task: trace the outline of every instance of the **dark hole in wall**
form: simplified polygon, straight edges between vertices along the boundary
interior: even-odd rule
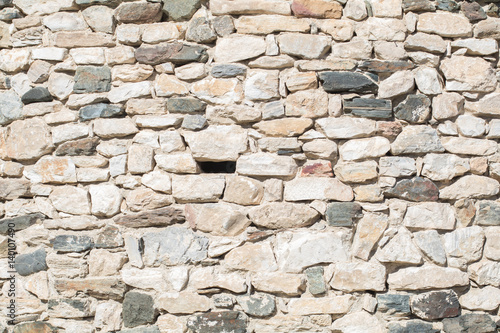
[[[199,166],[203,173],[235,173],[236,167],[236,162],[234,161],[226,161],[222,162],[198,162]]]

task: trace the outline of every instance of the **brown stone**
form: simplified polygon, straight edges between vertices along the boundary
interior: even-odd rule
[[[112,36],[108,34],[102,33],[94,33],[82,31],[74,31],[70,32],[57,32],[55,35],[55,46],[63,48],[90,47],[103,47],[116,46]]]
[[[189,45],[178,42],[174,42],[172,43],[165,43],[154,45],[141,45],[135,52],[135,56],[138,62],[146,64],[155,65],[166,62],[171,62],[177,64],[182,64],[192,62],[206,62],[208,58],[205,47]]]
[[[487,16],[485,12],[482,8],[480,4],[474,1],[473,2],[469,2],[463,1],[465,2],[461,2],[461,7],[463,14],[470,20],[468,21],[474,22],[482,20],[486,20]]]
[[[115,11],[115,17],[119,22],[124,23],[148,23],[157,22],[161,20],[162,12],[162,7],[161,3],[139,2],[133,2],[131,3],[122,3]]]
[[[301,172],[301,177],[333,177],[333,175],[332,166],[330,161],[312,161],[311,163],[307,163],[302,167]]]
[[[100,299],[109,299],[109,298],[118,300],[123,298],[123,296],[126,290],[126,286],[122,279],[106,277],[90,277],[92,278],[78,279],[59,279],[55,280],[54,285],[55,289],[59,292],[75,292],[79,291]]]
[[[83,156],[81,155],[88,156],[96,154],[96,148],[99,143],[99,138],[95,137],[87,138],[73,141],[69,141],[62,144],[56,149],[55,154],[57,156]]]
[[[390,122],[380,121],[382,122],[377,122],[377,135],[380,135],[390,139],[394,139],[401,133],[403,128],[401,123],[397,121]]]
[[[371,60],[367,60],[362,62],[357,66],[362,70],[371,72],[382,73],[389,73],[406,70],[410,70],[414,68],[414,64],[408,61],[391,61]]]
[[[51,325],[47,323],[35,321],[36,322],[33,322],[21,323],[15,326],[13,332],[16,333],[51,333],[55,332],[55,328]]]
[[[335,1],[313,0],[294,0],[291,6],[291,8],[295,16],[300,17],[310,17],[324,19],[337,19],[341,18],[342,14],[342,7],[339,3]]]
[[[283,119],[279,119],[267,121],[260,122],[254,125],[254,127],[263,133],[269,136],[297,136],[302,134],[308,129],[312,127],[313,123],[312,119],[306,118],[285,118]]]
[[[160,226],[167,226],[176,223],[184,222],[185,218],[182,210],[171,207],[164,208],[148,211],[141,212],[136,214],[126,214],[115,218],[115,223],[127,227],[132,227],[139,228],[143,227]]]

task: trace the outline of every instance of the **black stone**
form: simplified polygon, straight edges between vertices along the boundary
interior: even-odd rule
[[[74,93],[84,93],[105,92],[110,91],[111,87],[111,72],[109,67],[105,66],[100,67],[92,66],[81,66],[77,68],[76,73],[74,78],[75,82],[73,89]]]
[[[495,201],[488,200],[479,201],[479,208],[476,215],[475,220],[475,224],[483,226],[500,226],[500,204]]]
[[[167,109],[169,113],[191,113],[204,112],[206,108],[206,103],[203,102],[195,98],[189,97],[177,97],[173,98],[169,98],[167,101]]]
[[[113,117],[122,113],[122,108],[117,105],[113,105],[105,103],[97,103],[99,104],[94,104],[83,107],[79,110],[79,116],[81,121],[85,121],[94,119],[99,118],[108,118]]]
[[[358,64],[358,68],[365,71],[379,73],[391,73],[404,70],[409,70],[415,67],[413,63],[408,61],[393,61],[371,60],[366,60]]]
[[[353,115],[367,118],[382,119],[387,119],[392,118],[392,104],[391,100],[380,99],[362,98],[356,98],[352,100],[348,100],[344,101],[344,112],[353,114]]]
[[[28,254],[24,254],[18,255],[15,259],[15,268],[18,273],[22,276],[26,276],[37,272],[47,270],[48,268],[46,261],[46,252],[43,248]]]
[[[459,10],[460,8],[460,6],[456,1],[452,0],[437,0],[437,9],[451,12],[455,12]]]
[[[237,302],[248,315],[256,317],[268,317],[276,312],[276,305],[274,297],[267,294],[262,293],[248,296],[240,296],[237,298]]]
[[[207,62],[208,58],[207,49],[201,46],[184,44],[179,42],[173,42],[171,43],[166,43],[154,45],[147,45],[143,44],[135,50],[135,54],[136,60],[140,63],[155,65],[166,62],[171,62],[175,64],[184,64],[192,62]]]
[[[43,221],[45,219],[45,215],[38,213],[34,213],[26,215],[12,218],[8,218],[0,220],[0,234],[6,234],[9,232],[9,228],[11,228],[15,231],[19,231],[27,228],[33,225],[39,221]]]
[[[453,317],[460,315],[460,306],[457,294],[452,290],[448,290],[446,291],[433,291],[416,295],[411,299],[411,307],[413,314],[425,320],[434,320]]]
[[[226,78],[235,77],[239,75],[245,75],[247,70],[246,66],[235,64],[217,64],[212,68],[211,73],[212,76],[218,78]]]
[[[110,225],[108,225],[97,235],[95,243],[95,248],[113,248],[120,247],[124,244],[122,235],[117,227]]]
[[[344,92],[367,93],[376,93],[378,90],[378,85],[364,74],[354,72],[336,71],[330,71],[328,72],[320,72],[319,77],[324,89],[327,92]]]
[[[244,313],[236,311],[225,311],[223,312],[213,312],[190,317],[188,318],[187,327],[196,333],[218,333],[222,332],[229,333],[247,333],[247,319]]]
[[[27,104],[39,102],[51,102],[53,99],[50,93],[47,88],[43,87],[36,87],[27,91],[21,98],[21,99],[24,104]]]
[[[439,196],[439,190],[437,186],[430,180],[425,178],[420,177],[416,177],[411,179],[405,179],[400,181],[393,187],[388,190],[384,193],[386,197],[394,197],[418,202],[427,201],[437,201]]]
[[[394,110],[396,118],[404,120],[411,123],[423,123],[428,119],[430,115],[430,111],[431,101],[426,95],[418,94],[408,95],[403,102],[397,105]]]
[[[119,333],[160,333],[158,326],[154,325],[156,326],[142,327],[130,329],[126,329],[119,331],[116,332]]]
[[[325,214],[327,222],[330,226],[347,227],[353,226],[353,221],[360,218],[363,216],[362,209],[361,205],[357,203],[351,202],[334,202],[327,205],[326,213]]]
[[[407,315],[411,313],[410,304],[410,295],[392,294],[381,294],[377,295],[378,311],[380,311],[392,315]]]
[[[155,311],[153,298],[149,295],[137,292],[130,291],[126,294],[124,298],[123,305],[123,312],[122,312],[124,327],[135,327],[147,324],[154,323],[155,319]]]
[[[434,329],[432,323],[428,323],[424,321],[415,319],[401,322],[393,322],[389,323],[387,327],[388,329],[388,333],[438,333],[441,331],[438,329]]]
[[[324,271],[323,267],[319,266],[315,267],[311,267],[306,269],[305,271],[307,279],[307,284],[309,292],[313,295],[320,295],[324,294],[327,290],[323,275]]]
[[[461,4],[461,8],[464,15],[472,22],[476,22],[481,20],[485,20],[487,17],[486,13],[482,8],[477,2],[469,2],[463,1]]]
[[[55,250],[59,252],[82,252],[91,249],[93,246],[93,241],[91,237],[87,236],[62,235],[59,235],[50,241],[50,242]]]
[[[497,331],[495,322],[492,319],[488,314],[473,313],[469,313],[458,317],[442,319],[444,333],[496,333]]]
[[[430,11],[435,11],[435,7],[434,3],[428,0],[403,0],[403,6],[404,12],[408,12],[411,11],[415,12]]]
[[[63,143],[56,149],[55,154],[57,156],[88,156],[96,154],[96,148],[100,142],[98,137],[93,137],[91,138],[86,138],[72,141],[68,141]]]

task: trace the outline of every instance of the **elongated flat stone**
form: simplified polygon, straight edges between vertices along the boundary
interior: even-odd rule
[[[225,311],[223,312],[213,312],[189,317],[187,323],[188,328],[198,333],[217,333],[221,332],[242,333],[247,333],[247,318],[243,312],[233,311]]]
[[[45,219],[44,215],[40,213],[34,213],[26,215],[12,218],[8,218],[0,220],[0,234],[6,234],[9,232],[9,228],[11,228],[15,231],[19,231],[25,229],[41,220]],[[14,226],[9,227],[10,224],[14,224]]]
[[[391,73],[406,70],[410,70],[414,68],[414,64],[408,61],[392,61],[370,60],[366,60],[358,64],[358,68],[365,71],[377,73]]]
[[[336,92],[345,92],[368,93],[376,93],[378,89],[378,85],[368,77],[360,73],[335,71],[328,72],[323,72],[318,75],[325,91],[333,93]]]
[[[141,228],[144,227],[154,227],[167,226],[172,224],[184,222],[185,219],[183,211],[172,207],[167,207],[155,210],[147,211],[131,214],[127,214],[119,216],[115,218],[115,223],[127,227]]]
[[[359,203],[349,202],[336,202],[328,204],[325,215],[328,224],[332,226],[345,227],[352,227],[354,221],[362,217],[363,216],[362,209],[361,205]]]
[[[61,235],[52,238],[51,243],[54,249],[59,252],[82,252],[91,249],[93,246],[93,240],[88,236]]]
[[[174,42],[172,43],[165,43],[154,45],[141,45],[135,52],[135,56],[138,62],[151,65],[157,65],[166,62],[171,62],[177,64],[185,64],[191,62],[200,62],[204,63],[209,59],[205,47],[189,45],[178,42]]]
[[[418,202],[423,201],[437,201],[439,196],[439,190],[435,184],[431,181],[425,178],[420,177],[416,177],[411,179],[405,179],[400,181],[393,187],[385,192],[386,197],[395,197],[407,200],[416,201]]]
[[[344,112],[353,114],[353,115],[367,118],[382,119],[387,119],[392,117],[392,104],[391,100],[380,99],[360,98],[356,98],[350,101],[348,100],[344,101]]]

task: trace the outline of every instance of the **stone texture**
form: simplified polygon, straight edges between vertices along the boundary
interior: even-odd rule
[[[363,98],[356,98],[351,101],[346,100],[343,105],[345,113],[350,113],[356,116],[378,119],[392,118],[392,104],[390,100],[373,99]]]
[[[412,312],[419,317],[425,320],[433,320],[452,317],[455,317],[460,314],[460,306],[457,294],[452,290],[447,291],[432,291],[414,296],[411,301]]]
[[[141,325],[152,323],[154,322],[155,312],[153,298],[149,295],[137,292],[131,291],[126,294],[123,301],[123,323],[125,327],[135,327]]]
[[[155,3],[133,2],[135,3],[124,3],[119,6],[115,11],[115,17],[119,22],[124,23],[133,23],[137,22],[144,23],[149,23],[153,22],[160,21],[161,17],[161,4]]]
[[[492,333],[496,330],[496,325],[489,315],[485,314],[477,313],[468,313],[457,317],[451,318],[447,318],[443,319],[443,331],[446,333],[450,333],[456,331],[474,331],[479,332]]]
[[[89,190],[92,206],[92,214],[99,216],[110,217],[116,215],[120,211],[120,207],[122,199],[122,196],[117,186],[104,184],[102,185],[93,185],[89,186]]]
[[[374,161],[362,161],[364,162],[352,163],[354,162],[342,163],[338,163],[334,168],[334,172],[338,179],[344,182],[353,183],[362,183],[367,181],[372,180],[377,178],[377,163]]]
[[[390,149],[390,142],[386,138],[380,137],[371,137],[373,138],[349,140],[339,148],[339,153],[340,157],[345,161],[353,161],[384,156]]]
[[[210,204],[194,205],[190,204],[185,206],[186,220],[192,228],[201,231],[211,233],[218,236],[236,236],[245,230],[251,223],[242,212],[228,205],[214,204]]]
[[[394,187],[384,192],[387,197],[395,197],[412,201],[437,201],[438,199],[439,191],[436,185],[431,181],[427,179],[419,177],[414,177],[416,178],[402,180],[397,183]]]
[[[444,148],[435,130],[428,126],[422,125],[416,126],[406,126],[391,145],[391,152],[395,155],[411,153],[426,153],[443,152]]]
[[[276,309],[276,303],[273,297],[269,295],[265,294],[255,294],[248,296],[239,296],[237,299],[238,304],[241,306],[244,312],[251,316],[258,317],[267,317],[275,313]]]
[[[386,293],[388,294],[381,294],[377,295],[377,302],[378,302],[377,306],[378,310],[391,315],[395,315],[400,316],[407,315],[411,313],[410,302],[410,295],[392,294]]]
[[[184,176],[176,175],[172,179],[172,193],[175,199],[179,202],[216,202],[222,195],[224,189],[225,183],[224,177],[219,175],[188,175]],[[189,187],[185,185],[189,183]]]
[[[249,211],[249,217],[253,224],[258,225],[256,226],[272,229],[279,229],[309,226],[318,220],[319,216],[318,212],[311,208],[301,204],[283,203],[270,203],[260,206]]]
[[[492,196],[496,195],[499,191],[500,185],[496,180],[487,177],[475,175],[468,175],[461,178],[457,181],[451,185],[444,188],[440,191],[440,199],[450,199],[473,198],[480,198]]]
[[[359,262],[354,263],[339,263],[335,265],[334,275],[330,282],[330,284],[333,289],[340,290],[348,292],[368,290],[377,291],[385,291],[386,271],[384,266],[380,264]]]
[[[443,246],[438,234],[436,230],[426,230],[424,231],[420,231],[413,234],[413,239],[417,245],[427,257],[428,257],[435,263],[439,265],[444,265],[446,262],[446,253]]]
[[[388,219],[386,215],[373,213],[366,213],[358,223],[356,232],[353,241],[353,249],[352,249],[354,256],[364,260],[368,259],[372,250],[381,237],[388,224]]]
[[[208,297],[200,295],[188,291],[184,291],[179,293],[165,293],[159,296],[156,302],[158,308],[165,310],[169,313],[176,314],[191,314],[195,312],[205,312],[210,309],[210,300]]]
[[[266,44],[264,39],[260,37],[240,35],[233,35],[217,39],[214,58],[218,62],[238,62],[244,60],[253,58],[265,53],[266,48]]]
[[[391,98],[408,93],[413,90],[414,86],[414,76],[413,72],[409,71],[400,71],[393,74],[389,77],[381,82],[379,85],[378,98]]]
[[[46,253],[44,249],[39,249],[30,253],[18,255],[15,259],[15,268],[17,272],[22,276],[26,276],[37,272],[46,270],[48,269],[45,258],[46,258]]]
[[[319,58],[324,55],[329,51],[330,47],[331,38],[326,36],[309,35],[289,33],[284,33],[278,37],[279,46],[282,53],[307,59],[312,59]]]
[[[93,247],[93,240],[88,236],[61,235],[59,235],[50,241],[54,250],[64,253],[67,252],[81,252],[89,250]]]
[[[187,323],[187,327],[200,333],[213,333],[225,331],[236,333],[244,333],[247,329],[247,319],[243,312],[233,311],[226,311],[222,312],[213,312],[189,317]],[[222,0],[218,0],[222,2]]]
[[[323,118],[316,121],[318,128],[323,131],[326,136],[330,139],[347,139],[365,137],[369,136],[375,133],[376,129],[376,122],[372,120],[352,117],[342,117],[340,118]]]
[[[455,226],[455,215],[452,208],[449,204],[443,203],[425,202],[423,203],[408,207],[406,214],[403,221],[405,226],[411,229],[427,229],[452,230]]]
[[[331,2],[320,0],[294,0],[292,3],[291,8],[294,15],[298,17],[308,17],[324,19],[339,19],[342,15],[342,9],[341,5],[337,2]]]
[[[291,181],[285,183],[284,194],[285,200],[290,201],[317,200],[351,201],[353,198],[353,193],[351,188],[336,179],[326,179],[322,177],[306,177],[304,178],[297,178]]]
[[[449,256],[461,258],[468,263],[476,261],[482,257],[483,247],[485,239],[484,233],[481,227],[473,226],[474,227],[461,228],[444,235],[443,240],[444,247]]]
[[[441,63],[440,68],[446,79],[446,89],[449,91],[460,91],[483,92],[488,92],[493,91],[496,85],[496,79],[490,63],[480,58],[461,56],[453,56],[452,58],[446,59]]]
[[[291,300],[288,305],[290,314],[295,315],[303,315],[326,314],[345,314],[348,310],[352,303],[352,295],[344,295],[342,296],[334,296],[318,298],[310,297],[299,298]]]
[[[422,263],[422,257],[417,247],[413,244],[410,232],[404,228],[399,228],[396,235],[386,244],[376,252],[376,258],[383,263],[391,263],[413,265],[418,265]]]
[[[472,33],[472,27],[466,18],[460,15],[444,12],[440,12],[436,13],[426,13],[419,15],[419,19],[416,30],[427,33],[433,33],[445,37],[469,37]]]
[[[225,264],[229,267],[234,269],[250,271],[267,272],[276,271],[278,267],[274,255],[272,248],[269,242],[260,242],[255,244],[251,243],[247,243],[237,248],[230,251],[225,257]]]
[[[284,1],[278,1],[271,3],[267,1],[259,0],[252,0],[245,2],[234,2],[226,0],[212,0],[210,3],[211,10],[214,15],[237,14],[267,14],[290,15],[291,13],[290,5]]]
[[[377,92],[378,88],[377,84],[368,77],[360,73],[330,71],[332,72],[324,72],[320,73],[319,77],[323,87],[325,91],[332,93],[339,92],[371,93]]]
[[[208,59],[206,48],[201,46],[184,44],[179,42],[173,42],[169,43],[162,43],[154,45],[141,45],[135,52],[135,56],[138,62],[143,64],[156,65],[167,62],[171,62],[175,64],[184,64],[192,62],[206,62]]]
[[[462,272],[456,268],[442,267],[430,265],[429,266],[402,268],[395,273],[389,274],[387,281],[391,289],[400,290],[423,290],[437,288],[451,288],[457,286],[464,286],[469,284],[467,273]]]

